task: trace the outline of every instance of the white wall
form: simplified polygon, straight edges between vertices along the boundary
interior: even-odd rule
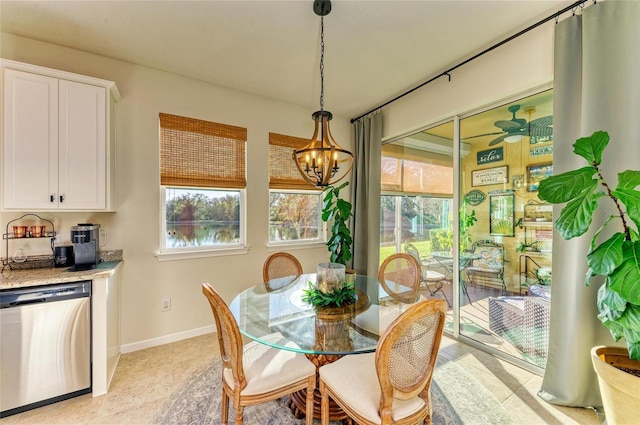
[[[550,83],[553,76],[553,33],[554,23],[551,21],[474,60],[452,72],[450,83],[446,77],[442,77],[395,102],[383,109],[383,138],[387,139],[413,132],[444,119],[449,119],[457,114],[463,114],[470,111]]]
[[[134,346],[139,342],[154,339],[149,344],[160,342],[174,334],[213,325],[213,317],[200,288],[201,283],[207,281],[216,286],[227,301],[241,291],[262,280],[262,264],[269,252],[266,246],[268,235],[268,133],[273,132],[309,138],[313,131],[312,110],[271,100],[172,74],[74,50],[2,33],[2,44],[0,54],[3,58],[115,81],[123,98],[117,105],[117,163],[118,209],[116,213],[87,214],[77,213],[42,213],[42,217],[53,219],[56,229],[68,241],[70,226],[83,222],[97,222],[107,230],[108,244],[104,249],[124,249],[124,263],[122,270],[122,344]],[[244,127],[248,128],[248,186],[248,254],[176,261],[158,262],[155,255],[159,247],[160,210],[158,112],[163,112]],[[316,264],[329,258],[325,246],[292,251],[301,261],[305,271],[315,271]],[[332,130],[334,137],[347,147],[351,146],[351,128],[347,117],[333,117]],[[172,298],[171,312],[160,312],[162,298]],[[20,214],[1,213],[0,227]],[[287,84],[274,78],[273,84]]]

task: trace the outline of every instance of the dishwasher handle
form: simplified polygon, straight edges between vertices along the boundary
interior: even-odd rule
[[[20,307],[19,306],[34,304],[46,302],[47,300],[43,298],[26,300],[11,302],[7,303],[6,307],[4,305],[3,308]]]

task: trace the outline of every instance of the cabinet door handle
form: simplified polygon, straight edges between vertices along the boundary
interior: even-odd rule
[[[62,195],[60,195],[60,201],[61,203],[64,202],[64,196]]]
[[[54,195],[50,195],[50,202],[52,202],[53,204],[54,200]]]

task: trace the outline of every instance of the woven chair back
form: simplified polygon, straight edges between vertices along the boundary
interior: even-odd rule
[[[415,301],[418,297],[421,274],[421,270],[419,262],[412,255],[405,253],[395,253],[386,258],[379,268],[378,279],[384,290],[393,298],[404,303],[410,303]]]
[[[263,266],[263,281],[268,282],[271,280],[291,276],[297,277],[303,273],[301,264],[295,256],[285,252],[276,252],[267,257]]]
[[[431,299],[422,301],[410,307],[393,322],[379,340],[376,352],[376,367],[382,391],[380,410],[381,415],[390,414],[394,398],[404,400],[419,396],[429,403],[429,396],[430,386],[437,358],[444,326],[447,306],[445,300],[435,300]]]
[[[209,283],[202,283],[202,290],[211,307],[216,325],[217,335],[220,348],[220,353],[223,365],[223,368],[227,368],[232,370],[234,381],[239,383],[239,391],[246,386],[246,379],[244,373],[242,358],[243,352],[243,341],[236,321],[232,313],[227,305],[215,289]]]

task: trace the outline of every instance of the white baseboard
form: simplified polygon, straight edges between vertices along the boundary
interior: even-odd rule
[[[129,353],[140,350],[166,344],[215,332],[215,326],[213,325],[203,327],[194,329],[145,340],[122,345],[119,351],[123,354]]]

